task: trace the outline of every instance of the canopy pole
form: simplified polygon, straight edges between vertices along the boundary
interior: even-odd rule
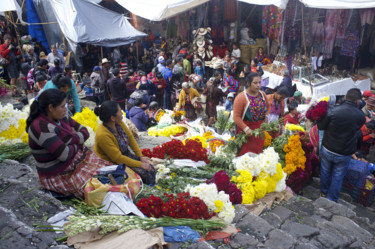
[[[103,47],[101,45],[101,59],[103,59]]]
[[[312,96],[313,94],[313,90],[311,80],[310,73],[310,69],[308,61],[306,45],[305,35],[304,28],[304,6],[301,2],[302,10],[302,28],[303,42],[305,53],[305,59],[307,70],[309,83],[311,94]]]
[[[17,39],[17,41],[19,48],[21,54],[23,59],[24,59],[24,55],[21,45],[20,40],[21,42],[21,38],[20,38],[17,26],[14,22],[14,20],[12,12],[9,11],[8,14],[8,18],[10,22],[14,27]]]
[[[24,6],[26,0],[23,0],[21,7],[21,12],[22,14],[22,10]],[[20,18],[17,14],[17,19],[15,23],[17,24]],[[22,17],[21,16],[21,18],[22,18]]]
[[[137,62],[137,66],[139,63],[139,54],[137,40],[135,43],[136,48]]]

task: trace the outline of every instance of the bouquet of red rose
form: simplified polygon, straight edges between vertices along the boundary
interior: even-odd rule
[[[317,122],[323,119],[327,113],[328,108],[328,104],[327,101],[320,101],[315,105],[310,107],[308,111],[306,112],[306,116],[309,120],[313,122]]]
[[[225,171],[222,170],[217,172],[211,180],[207,180],[206,182],[207,184],[211,183],[215,183],[219,192],[223,191],[230,196],[230,201],[234,204],[241,204],[242,202],[242,192],[236,185],[236,184],[230,182],[230,178],[229,177]]]
[[[146,199],[142,198],[136,205],[145,216],[158,218],[165,216],[175,218],[207,219],[208,219],[215,215],[215,213],[209,213],[208,208],[204,202],[200,198],[196,197],[191,197],[189,193],[178,193],[177,197],[164,193],[164,195],[169,201],[163,201],[163,199],[159,197],[152,196]]]
[[[205,161],[208,165],[209,161],[207,154],[207,149],[203,148],[201,142],[196,140],[187,139],[184,146],[183,141],[173,139],[173,140],[165,143],[161,145],[154,147],[152,151],[149,149],[143,149],[142,152],[143,155],[151,158],[154,157],[162,159],[166,157],[177,159],[190,159],[194,161]]]

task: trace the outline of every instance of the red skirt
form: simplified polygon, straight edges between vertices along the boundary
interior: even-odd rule
[[[240,156],[246,153],[251,152],[255,153],[257,154],[262,153],[263,149],[264,141],[265,140],[260,137],[251,136],[247,138],[247,142],[242,145],[239,155]],[[244,121],[245,124],[252,130],[260,128],[260,127],[263,122],[264,121],[260,121],[250,122]],[[243,132],[241,131],[243,130],[239,129],[239,133]]]

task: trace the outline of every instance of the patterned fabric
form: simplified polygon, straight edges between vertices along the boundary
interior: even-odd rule
[[[359,32],[360,28],[359,19],[359,11],[357,10],[353,10],[348,27],[346,29],[345,36],[342,45],[340,53],[342,55],[349,56],[355,58],[357,53],[358,48],[360,44],[360,37]]]
[[[49,177],[58,174],[66,169],[70,165],[78,150],[82,148],[83,143],[88,139],[89,134],[86,128],[69,117],[62,119],[59,124],[51,121],[45,117],[45,115],[41,114],[33,121],[28,130],[30,150],[37,163],[37,169],[39,174]]]
[[[267,36],[271,39],[273,39],[277,41],[279,40],[280,31],[281,27],[283,14],[282,10],[276,7],[276,6],[271,5],[269,6],[264,7],[263,11],[262,26],[262,33]]]
[[[64,195],[74,195],[77,197],[82,198],[84,195],[84,188],[86,184],[94,174],[98,168],[111,165],[112,163],[106,161],[100,158],[95,154],[86,148],[83,148],[76,153],[73,159],[71,164],[62,172],[54,176],[48,177],[39,174],[39,179],[42,187],[48,190],[60,193]]]
[[[155,185],[156,173],[156,172],[155,168],[151,165],[151,171],[147,171],[144,169],[140,167],[128,167],[131,169],[140,176],[144,184],[145,183],[147,185],[151,185],[151,186]],[[129,157],[135,160],[140,160],[139,158],[128,150],[124,155]]]
[[[229,87],[229,92],[237,92],[239,89],[239,83],[238,81],[234,79],[235,78],[229,75],[228,74],[224,81],[225,82],[225,86],[228,87]]]
[[[263,98],[262,94],[259,94],[259,95],[255,97],[251,96],[246,93],[247,97],[250,102],[249,106],[248,106],[245,114],[244,121],[248,121],[252,122],[257,121],[261,121],[265,119],[266,113],[267,112],[266,103],[264,99]]]
[[[117,133],[111,128],[109,126],[105,125],[105,126],[115,137],[119,145],[119,148],[122,154],[126,153],[128,150],[129,142],[129,138],[125,132],[120,125],[116,124],[115,124],[117,131]]]
[[[188,120],[195,120],[197,117],[194,106],[193,106],[191,102],[190,97],[189,95],[186,95],[185,104],[183,108],[186,113],[186,116]]]

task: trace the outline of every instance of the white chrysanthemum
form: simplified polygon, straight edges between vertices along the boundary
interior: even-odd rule
[[[171,125],[173,121],[171,115],[166,113],[160,118],[160,119],[158,123],[160,125]]]
[[[95,133],[91,127],[88,126],[86,127],[88,131],[90,136],[89,137],[85,142],[84,145],[88,148],[93,151],[93,149],[95,142]]]
[[[286,189],[286,177],[287,175],[284,171],[283,173],[283,177],[278,183],[277,181],[275,192],[281,192]]]

